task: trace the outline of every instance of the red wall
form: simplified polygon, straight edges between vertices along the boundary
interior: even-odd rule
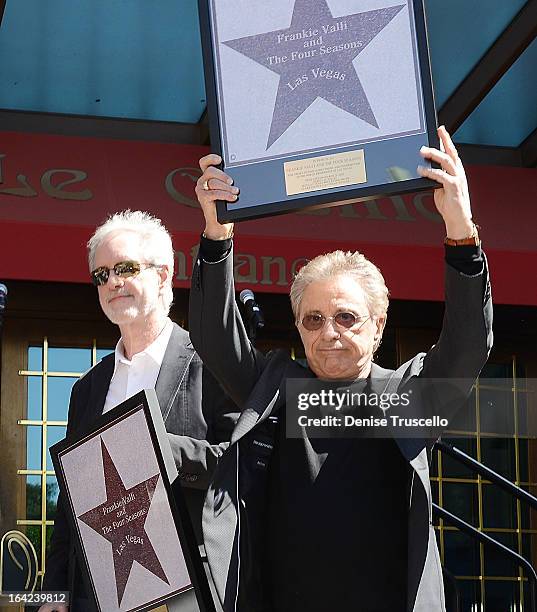
[[[194,185],[199,175],[197,159],[208,152],[207,147],[4,132],[0,134],[0,280],[16,279],[88,282],[84,245],[95,227],[111,212],[127,208],[149,210],[161,218],[172,233],[177,254],[176,286],[187,287],[192,264],[191,254],[204,222],[195,200]],[[240,223],[236,230],[236,272],[240,283],[260,291],[285,292],[296,266],[306,258],[337,248],[361,250],[382,269],[393,298],[442,300],[443,225],[434,207],[431,193],[421,193],[335,208]],[[496,303],[537,305],[537,169],[477,166],[467,168],[475,220],[481,227],[481,235],[490,263]]]

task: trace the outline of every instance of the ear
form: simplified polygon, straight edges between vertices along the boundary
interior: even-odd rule
[[[168,265],[164,264],[157,269],[157,270],[159,277],[159,288],[162,289],[169,282],[170,272]]]
[[[383,333],[386,323],[387,316],[383,316],[376,319],[376,330],[374,338],[374,345],[373,352],[376,352],[381,342]]]
[[[383,331],[386,324],[386,316],[384,316],[376,319],[376,325],[377,329],[376,330],[375,337],[378,338],[382,337]]]

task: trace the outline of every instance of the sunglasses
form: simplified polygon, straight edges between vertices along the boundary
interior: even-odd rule
[[[323,328],[327,320],[332,320],[339,326],[346,329],[350,329],[358,324],[360,325],[359,329],[371,316],[363,317],[357,316],[351,312],[340,312],[332,317],[325,317],[324,315],[317,313],[308,314],[304,316],[301,322],[304,328],[309,331],[317,331]]]
[[[133,261],[125,261],[116,263],[111,269],[105,266],[98,267],[90,273],[91,275],[92,281],[95,286],[102,286],[106,284],[109,278],[111,272],[113,269],[115,275],[122,278],[127,278],[136,276],[141,272],[143,268],[159,268],[162,266],[151,263],[141,263]]]

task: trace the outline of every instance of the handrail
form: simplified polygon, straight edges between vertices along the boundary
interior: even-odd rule
[[[493,482],[520,500],[528,504],[533,508],[537,510],[537,498],[528,492],[514,484],[493,470],[457,448],[440,440],[435,443],[435,447],[439,449],[478,473],[483,477]]]
[[[489,544],[501,552],[515,560],[517,564],[525,569],[528,576],[531,580],[531,606],[532,612],[537,612],[537,573],[529,561],[511,549],[444,509],[433,503],[433,510],[436,515],[451,523],[464,532],[485,544]],[[537,497],[519,487],[493,470],[457,448],[438,439],[434,446],[454,459],[470,468],[484,478],[496,484],[522,502],[526,503],[537,510]]]
[[[537,612],[537,573],[529,561],[520,555],[501,543],[467,523],[433,502],[432,507],[433,511],[438,517],[443,519],[452,524],[460,530],[477,539],[481,542],[489,545],[515,560],[517,564],[525,569],[531,584],[530,594],[531,596],[531,606],[532,612]]]

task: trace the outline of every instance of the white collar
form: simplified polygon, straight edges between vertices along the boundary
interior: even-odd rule
[[[130,365],[135,357],[146,355],[151,358],[160,366],[162,363],[166,349],[170,339],[173,328],[173,324],[170,318],[168,316],[164,326],[155,340],[145,349],[134,355],[131,360],[127,359],[124,352],[124,345],[121,337],[116,346],[114,355],[115,361],[114,374],[120,361],[121,362]]]

